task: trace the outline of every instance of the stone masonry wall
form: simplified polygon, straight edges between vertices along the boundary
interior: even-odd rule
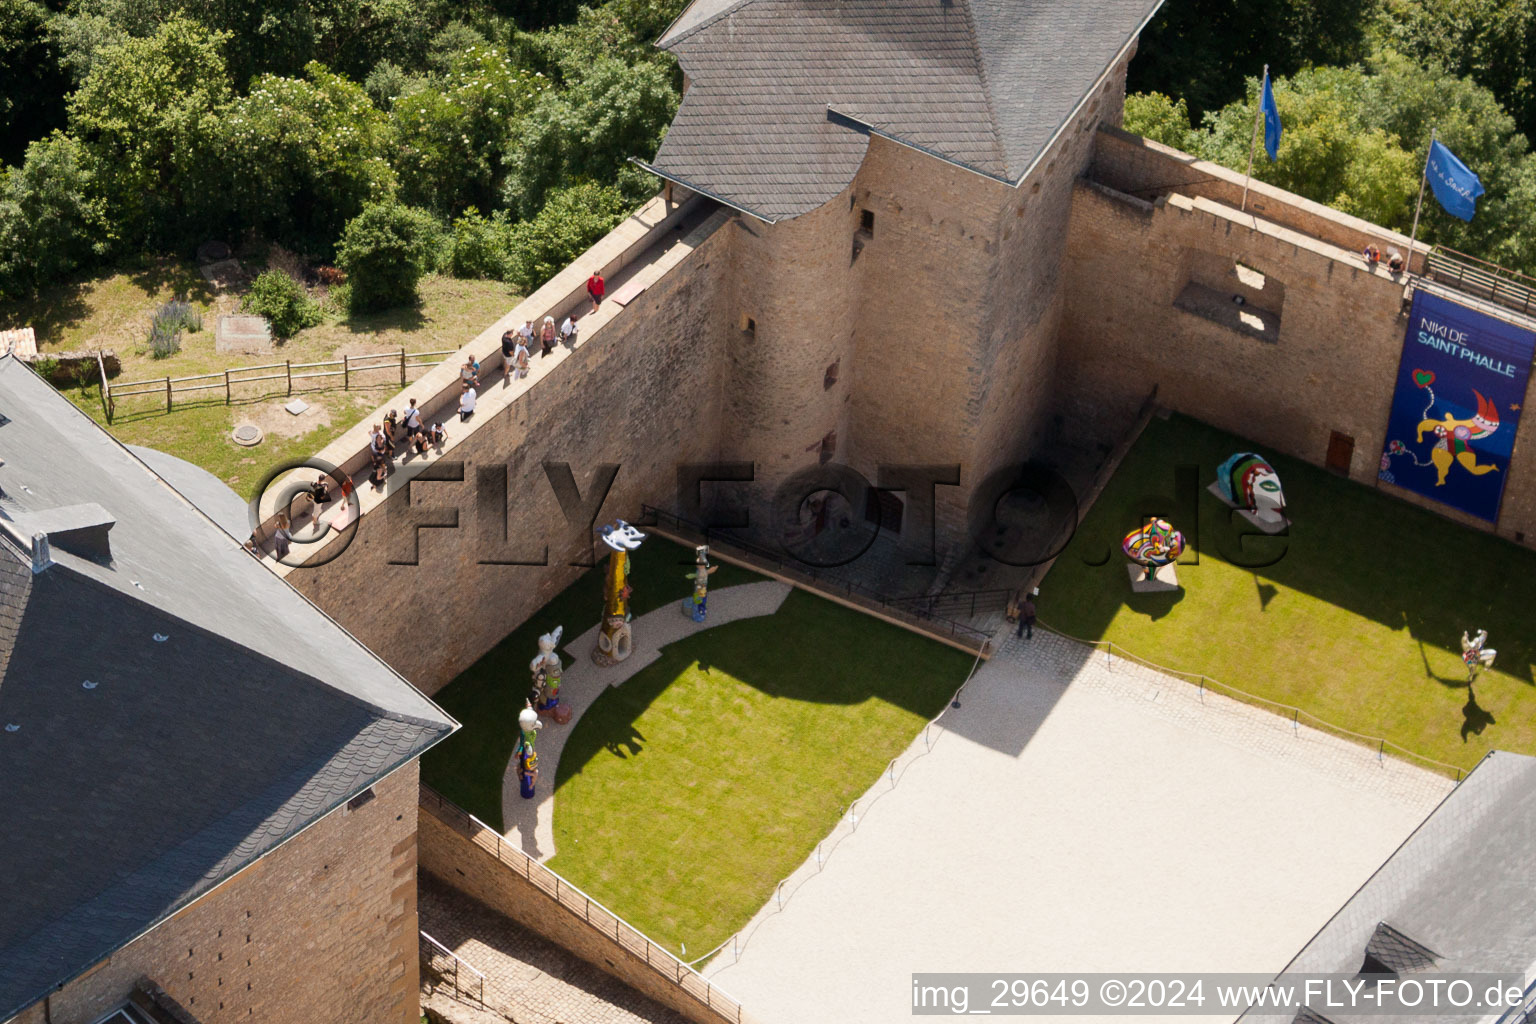
[[[497,854],[441,820],[424,805],[421,814],[421,868],[488,907],[508,917],[631,986],[635,990],[701,1024],[725,1024],[738,1020],[734,1013],[717,1012],[667,979],[666,975],[647,962],[642,951],[629,948],[605,929],[614,927],[613,919],[602,913],[595,924],[586,921],[520,873],[516,865],[500,860]]]
[[[595,535],[589,524],[567,525],[544,463],[567,463],[582,498],[590,498],[594,475],[604,463],[621,467],[595,521],[639,517],[641,504],[673,505],[678,463],[717,457],[726,319],[718,299],[727,262],[718,230],[522,395],[498,410],[490,400],[501,385],[491,385],[472,424],[450,420],[445,427],[458,442],[435,461],[439,468],[462,465],[463,481],[418,479],[393,491],[381,506],[364,515],[346,553],[325,565],[295,569],[287,579],[418,687],[429,695],[454,678],[593,563]],[[457,528],[411,529],[413,510],[420,517],[449,523],[457,510]]]
[[[374,786],[375,797],[352,812],[341,807],[128,946],[18,1017],[20,1024],[88,1024],[125,1001],[140,978],[147,976],[203,1024],[319,1024],[418,1024],[419,963],[416,885],[418,774],[414,760]]]
[[[1487,529],[1488,524],[1376,480],[1406,324],[1403,282],[1380,270],[1369,270],[1354,252],[1282,226],[1283,221],[1314,225],[1320,209],[1301,200],[1293,216],[1278,189],[1266,197],[1271,219],[1256,218],[1215,200],[1177,195],[1149,202],[1085,181],[1076,188],[1067,260],[1067,303],[1062,332],[1059,389],[1066,419],[1087,424],[1126,419],[1155,384],[1160,403],[1295,457],[1323,465],[1333,430],[1354,438],[1350,477],[1469,525]],[[1536,477],[1522,455],[1536,435],[1536,424],[1521,422],[1497,533],[1536,535]],[[1189,283],[1208,284],[1224,315],[1235,315],[1230,295],[1245,294],[1248,310],[1279,311],[1273,338],[1261,338],[1174,306]],[[1340,214],[1341,223],[1318,233],[1347,237],[1358,225]],[[1237,276],[1238,263],[1262,275],[1262,288]],[[1148,179],[1167,177],[1153,163]]]

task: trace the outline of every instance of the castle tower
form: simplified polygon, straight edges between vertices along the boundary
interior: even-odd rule
[[[1093,128],[1120,118],[1126,65],[1159,0],[1116,0],[1108,4],[939,0],[696,0],[658,43],[677,55],[690,83],[653,171],[742,212],[733,234],[729,316],[736,322],[725,385],[722,457],[756,462],[755,506],[761,512],[774,488],[792,474],[823,463],[846,466],[879,485],[883,466],[958,466],[958,483],[936,488],[938,556],[968,548],[967,509],[976,488],[994,471],[1024,462],[1039,439],[1053,371],[1071,187],[1091,157]]]

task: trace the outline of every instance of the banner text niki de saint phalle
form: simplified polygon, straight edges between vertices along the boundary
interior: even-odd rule
[[[1380,469],[1381,479],[1491,522],[1496,522],[1536,341],[1535,333],[1421,290],[1416,292],[1403,349]]]

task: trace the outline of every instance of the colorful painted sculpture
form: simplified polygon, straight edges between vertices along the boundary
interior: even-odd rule
[[[538,772],[535,744],[537,730],[543,726],[538,714],[531,706],[527,706],[520,712],[518,721],[520,730],[518,742],[514,752],[521,795],[524,799],[531,799],[534,795]]]
[[[529,664],[533,677],[533,688],[530,695],[535,710],[542,714],[550,714],[558,724],[566,724],[570,718],[570,708],[561,705],[560,690],[563,665],[556,649],[563,632],[563,627],[557,626],[553,632],[541,636],[538,641],[539,655]]]
[[[1461,637],[1462,655],[1463,661],[1467,668],[1469,686],[1475,681],[1475,677],[1482,669],[1491,668],[1496,656],[1496,650],[1486,647],[1487,631],[1479,629],[1474,637],[1469,638],[1465,630]]]
[[[694,592],[690,599],[684,601],[684,609],[691,617],[694,622],[704,622],[706,617],[708,577],[717,570],[719,566],[711,566],[708,561],[708,545],[698,545],[696,549],[696,567],[694,573],[688,574],[684,578],[694,581]]]
[[[1145,525],[1127,534],[1123,540],[1122,549],[1130,560],[1144,567],[1142,581],[1151,580],[1160,567],[1173,563],[1182,554],[1185,544],[1182,534],[1173,528],[1167,520],[1152,519]]]
[[[1252,511],[1257,519],[1276,524],[1284,523],[1285,500],[1278,476],[1272,466],[1260,455],[1250,452],[1240,452],[1230,457],[1218,467],[1216,484],[1227,501],[1236,507]]]
[[[611,665],[626,659],[632,651],[629,598],[632,591],[628,581],[630,566],[628,554],[639,547],[646,535],[621,519],[613,524],[606,525],[599,530],[602,540],[611,550],[605,574],[603,618],[597,645],[593,652],[593,660],[600,665]]]

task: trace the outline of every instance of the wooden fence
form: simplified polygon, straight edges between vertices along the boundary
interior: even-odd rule
[[[407,370],[432,366],[444,357],[453,355],[457,350],[409,353],[403,348],[397,352],[368,354],[359,356],[344,355],[341,359],[308,363],[283,362],[256,366],[229,368],[219,372],[178,377],[168,377],[110,384],[103,368],[101,380],[102,399],[108,422],[114,417],[116,401],[120,398],[153,395],[164,396],[167,412],[172,411],[176,394],[223,390],[227,404],[231,403],[235,385],[284,380],[287,395],[292,395],[295,381],[341,377],[344,389],[349,389],[353,375],[371,371],[385,370],[396,371],[402,388],[407,384]]]

